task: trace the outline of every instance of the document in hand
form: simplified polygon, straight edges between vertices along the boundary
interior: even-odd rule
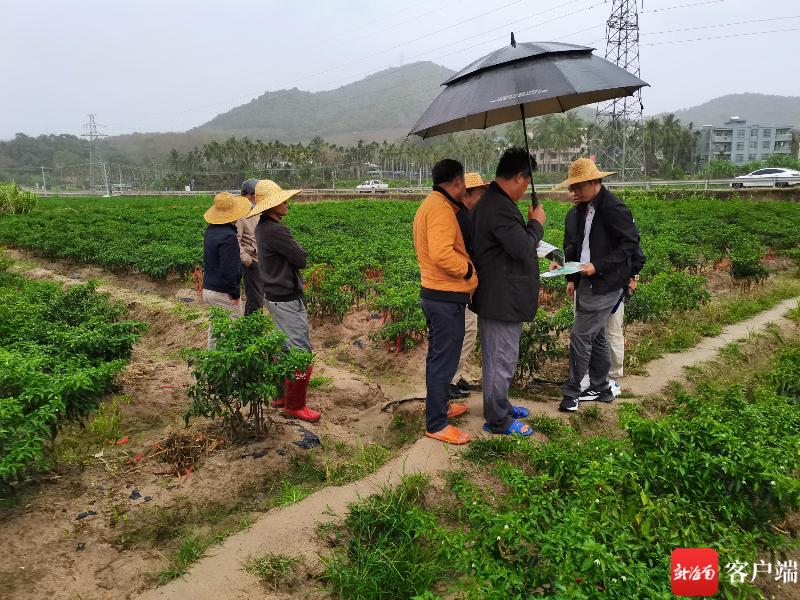
[[[546,278],[568,275],[580,272],[584,265],[578,262],[567,262],[563,266],[553,270],[541,273],[541,277]]]

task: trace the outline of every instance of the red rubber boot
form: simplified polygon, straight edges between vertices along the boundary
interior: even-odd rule
[[[287,391],[285,398],[285,406],[282,412],[283,415],[296,418],[302,420],[312,422],[318,421],[321,416],[320,412],[309,409],[306,405],[306,400],[308,385],[310,380],[313,367],[309,367],[306,372],[298,371],[295,372],[295,379],[288,382]]]

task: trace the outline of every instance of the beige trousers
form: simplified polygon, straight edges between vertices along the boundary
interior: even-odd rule
[[[623,376],[624,352],[624,333],[623,329],[624,315],[624,303],[621,303],[617,309],[617,311],[609,316],[606,326],[606,337],[609,348],[610,360],[609,378],[617,380]],[[584,378],[581,384],[584,389],[589,386],[588,374]]]
[[[241,316],[241,302],[235,303],[229,294],[219,292],[206,289],[203,289],[203,301],[209,306],[216,306],[230,312],[231,319],[235,319]],[[211,325],[209,322],[208,335],[208,349],[211,350],[215,349],[217,339],[213,337],[211,331]]]
[[[457,370],[451,384],[455,385],[462,376],[462,370],[464,365],[474,349],[476,341],[478,326],[478,315],[468,308],[465,311],[465,330],[463,342]]]

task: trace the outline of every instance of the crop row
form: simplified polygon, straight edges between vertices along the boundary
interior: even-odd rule
[[[112,389],[114,376],[126,365],[133,344],[144,326],[140,322],[123,320],[124,308],[120,305],[109,303],[105,296],[96,292],[93,284],[76,286],[66,291],[55,283],[30,280],[6,270],[6,264],[0,264],[0,483],[12,481],[30,469],[48,463],[47,448],[64,422],[80,420],[96,408],[101,397]]]
[[[285,221],[310,253],[310,267],[306,272],[308,309],[318,316],[341,316],[353,306],[365,304],[383,314],[384,324],[378,335],[398,347],[412,343],[424,330],[424,319],[418,304],[418,271],[412,245],[412,222],[417,202],[355,201],[293,205]],[[642,234],[642,244],[648,259],[639,296],[632,301],[628,318],[655,319],[670,310],[683,308],[679,296],[671,293],[677,305],[661,292],[675,289],[672,277],[696,299],[703,301],[704,280],[672,273],[700,274],[708,267],[725,259],[733,277],[760,281],[768,274],[761,260],[769,248],[797,258],[800,241],[800,205],[780,202],[722,201],[696,197],[671,202],[643,192],[630,192],[626,197]],[[143,272],[155,278],[186,274],[202,263],[203,213],[211,201],[207,197],[188,198],[49,199],[29,214],[0,216],[0,243],[15,244],[48,256],[95,263],[114,270]],[[570,205],[548,201],[545,239],[558,245],[562,242],[564,216]],[[543,284],[548,293],[564,287],[564,280],[551,280]]]

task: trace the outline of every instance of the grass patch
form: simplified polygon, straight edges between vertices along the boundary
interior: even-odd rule
[[[642,329],[631,347],[626,349],[625,368],[632,374],[642,374],[646,363],[662,356],[666,353],[679,352],[696,346],[703,338],[719,335],[724,327],[750,318],[773,307],[784,300],[800,295],[800,279],[783,276],[774,278],[763,285],[751,288],[750,292],[745,295],[713,300],[699,309],[670,314],[663,322],[650,324]]]
[[[426,529],[436,536],[436,518],[426,507],[423,500],[430,481],[424,475],[414,475],[405,478],[397,488],[366,499],[353,507],[338,532],[340,545],[332,556],[323,559],[326,568],[323,579],[338,598],[410,598],[431,587],[446,574],[447,570],[436,558],[438,550],[430,538],[418,535],[420,529]]]
[[[264,586],[273,591],[285,586],[287,587],[293,585],[297,580],[297,576],[296,567],[303,561],[298,557],[296,557],[279,554],[268,553],[259,557],[252,558],[245,562],[243,566],[245,571],[257,577]]]
[[[408,410],[399,410],[392,415],[389,426],[389,430],[393,444],[399,446],[415,441],[421,437],[425,431],[425,416],[424,411]]]
[[[333,377],[317,375],[318,376],[312,376],[309,382],[309,387],[313,389],[328,388],[333,381]]]

